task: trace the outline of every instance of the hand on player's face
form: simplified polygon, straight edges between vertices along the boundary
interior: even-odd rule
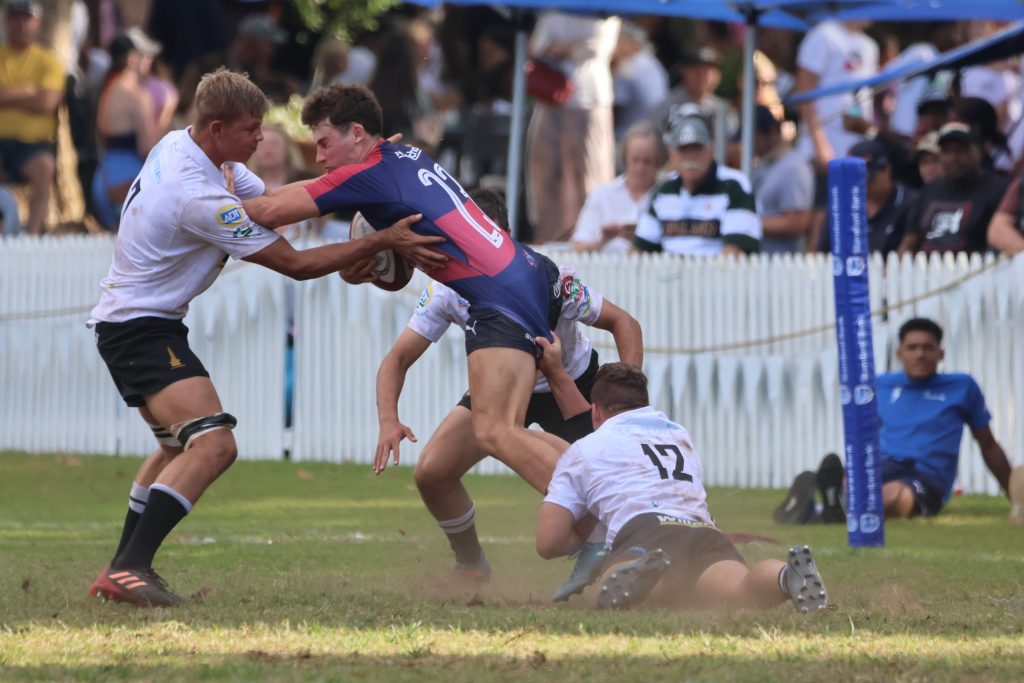
[[[389,240],[389,248],[394,249],[415,267],[427,273],[443,267],[447,264],[448,257],[434,248],[445,241],[445,237],[435,236],[421,236],[412,231],[412,226],[423,218],[421,214],[414,214],[395,223],[387,229]]]

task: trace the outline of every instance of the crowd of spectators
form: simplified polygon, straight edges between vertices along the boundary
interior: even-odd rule
[[[871,249],[883,252],[1023,250],[1020,174],[1024,164],[1024,82],[1019,58],[905,80],[882,89],[834,94],[787,109],[782,102],[788,94],[874,75],[881,67],[921,61],[1000,27],[983,21],[922,24],[900,33],[864,22],[822,21],[804,35],[762,30],[755,58],[754,164],[749,178],[739,172],[742,27],[650,17],[625,19],[545,11],[531,26],[529,57],[563,76],[565,98],[533,97],[526,140],[520,234],[535,243],[570,242],[576,251],[623,252],[650,249],[706,255],[726,251],[782,253],[828,250],[825,181],[828,161],[844,155],[864,158],[868,176],[867,206]],[[335,82],[366,84],[383,103],[386,130],[424,148],[468,186],[501,186],[507,169],[516,30],[510,16],[488,7],[398,8],[382,17],[378,28],[346,40],[309,31],[292,3],[188,0],[74,0],[68,14],[70,50],[41,44],[42,9],[38,0],[6,0],[0,60],[0,220],[3,234],[40,234],[55,227],[51,205],[65,146],[73,146],[88,225],[116,232],[120,207],[148,152],[165,133],[188,124],[195,83],[203,73],[223,64],[248,74],[284,112],[312,89]],[[274,187],[318,172],[301,127],[275,118],[251,164]]]

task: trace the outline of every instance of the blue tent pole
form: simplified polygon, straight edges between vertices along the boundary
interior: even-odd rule
[[[755,78],[754,53],[756,45],[757,20],[756,11],[752,10],[747,14],[746,30],[744,37],[743,76],[743,93],[741,119],[742,171],[747,178],[751,178],[754,135],[754,110]]]
[[[520,235],[518,217],[520,182],[522,167],[526,89],[524,68],[526,57],[528,37],[525,27],[525,21],[521,11],[516,10],[517,22],[515,44],[512,115],[509,140],[506,187],[506,198],[510,231],[514,239],[518,239]]]

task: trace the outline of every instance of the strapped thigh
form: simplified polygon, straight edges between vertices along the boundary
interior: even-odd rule
[[[187,451],[195,439],[209,432],[220,429],[232,430],[236,425],[238,419],[227,413],[223,412],[217,414],[185,421],[172,426],[171,431],[183,448]]]

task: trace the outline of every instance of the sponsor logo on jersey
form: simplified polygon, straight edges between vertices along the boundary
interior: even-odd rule
[[[394,152],[396,157],[416,161],[423,151],[419,148],[410,146],[406,149],[396,149]]]
[[[233,228],[232,238],[243,238],[251,236],[255,229],[255,225],[249,220],[244,208],[238,203],[221,206],[217,211],[217,220],[219,224],[227,228]]]
[[[899,386],[893,387],[893,390],[890,399],[890,403],[894,403],[899,400],[902,394],[903,387]]]
[[[570,301],[580,301],[585,294],[585,287],[578,277],[567,275],[561,280],[561,290],[563,298]]]
[[[433,286],[431,282],[422,292],[417,305],[418,308],[424,308],[428,305],[431,300],[433,296]]]
[[[246,218],[246,214],[242,206],[237,204],[228,204],[221,207],[217,210],[218,218],[218,222],[224,226],[229,227],[241,224]]]
[[[925,390],[924,395],[924,399],[933,401],[946,402],[946,397],[945,393],[939,393],[933,392],[929,390]]]

